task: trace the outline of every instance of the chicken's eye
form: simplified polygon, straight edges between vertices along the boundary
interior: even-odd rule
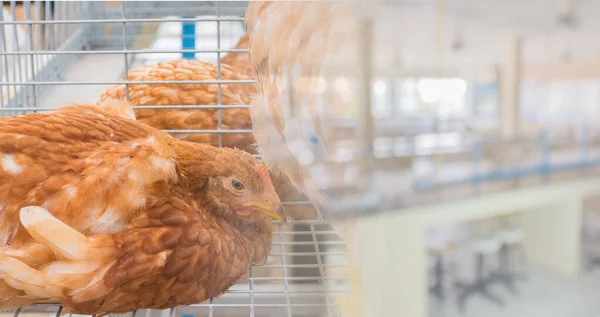
[[[231,183],[232,188],[236,191],[242,191],[246,188],[245,187],[239,180],[233,179]]]

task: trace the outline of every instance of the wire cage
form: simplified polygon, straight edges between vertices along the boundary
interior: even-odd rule
[[[247,54],[247,50],[234,50],[234,45],[245,32],[243,18],[247,5],[246,1],[68,1],[4,1],[0,27],[0,71],[2,80],[0,86],[0,111],[3,116],[19,115],[32,112],[48,112],[58,107],[74,103],[95,103],[100,93],[109,85],[118,84],[133,85],[134,81],[120,81],[123,76],[139,66],[177,59],[195,59],[215,63],[220,68],[220,60],[227,53],[235,52]],[[174,308],[166,311],[137,311],[132,315],[166,316],[338,316],[335,298],[347,294],[346,277],[330,273],[347,265],[345,245],[327,222],[319,218],[305,198],[282,202],[290,209],[304,208],[304,219],[275,224],[272,252],[266,265],[252,268],[248,277],[242,280],[221,297],[198,305]],[[39,304],[2,315],[61,315],[60,305]],[[224,131],[221,126],[221,113],[219,109],[219,126],[214,130],[178,131],[165,131],[176,135],[180,133],[201,133],[219,135],[219,146],[225,133],[249,134],[251,130]],[[162,84],[212,84],[218,86],[218,92],[224,84],[254,84],[253,80],[226,81],[219,78],[213,81],[169,81]],[[178,109],[182,107],[151,105],[135,108]],[[220,97],[215,105],[194,105],[200,108],[223,108]],[[249,105],[226,106],[243,109]]]

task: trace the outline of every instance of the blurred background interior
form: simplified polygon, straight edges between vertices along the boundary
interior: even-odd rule
[[[382,251],[387,257],[372,258],[388,281],[381,286],[395,306],[379,316],[433,317],[468,316],[565,316],[600,316],[600,180],[597,169],[600,165],[600,24],[600,2],[594,0],[416,1],[379,1],[386,17],[396,17],[396,24],[378,24],[377,38],[388,43],[387,49],[374,50],[371,109],[375,129],[372,143],[376,165],[391,178],[393,196],[398,199],[386,221],[406,223],[388,231]],[[0,31],[1,115],[14,115],[32,111],[44,112],[68,103],[94,102],[99,94],[135,66],[189,57],[217,63],[217,49],[231,49],[245,32],[243,17],[247,3],[203,1],[186,2],[148,1],[121,2],[4,1]],[[336,298],[348,294],[348,278],[329,274],[330,269],[346,267],[346,245],[322,218],[297,211],[299,220],[279,226],[270,263],[253,269],[253,275],[221,298],[198,306],[159,312],[144,311],[146,315],[208,316],[339,316]],[[357,128],[359,100],[348,100],[344,109],[332,109],[333,119],[329,123],[341,143],[333,160],[345,161],[344,137]],[[59,308],[55,305],[39,305],[5,315],[56,315]],[[334,82],[339,91],[354,89],[348,79]],[[401,231],[412,223],[420,230]],[[365,305],[374,305],[366,294]]]

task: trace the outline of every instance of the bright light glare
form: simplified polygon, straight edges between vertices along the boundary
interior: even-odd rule
[[[374,90],[374,94],[380,96],[384,94],[385,94],[387,88],[386,83],[382,80],[378,79],[374,81],[373,90]]]
[[[458,78],[437,79],[431,78],[420,79],[418,85],[418,90],[421,97],[426,103],[433,103],[441,101],[446,101],[453,102],[460,101],[465,95],[467,87],[465,80]]]

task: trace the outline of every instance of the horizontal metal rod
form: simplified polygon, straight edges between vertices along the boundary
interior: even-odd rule
[[[243,22],[245,18],[225,17],[199,17],[195,18],[137,18],[139,19],[131,18],[105,19],[89,19],[67,20],[34,20],[12,21],[0,21],[0,25],[16,25],[39,24],[98,24],[121,23],[146,23],[179,22],[221,22],[228,21],[233,22],[238,21]]]
[[[288,201],[282,202],[284,206],[285,205],[312,205],[312,203],[310,201],[306,200],[297,200],[295,201]]]
[[[134,7],[126,7],[127,14],[135,15],[137,13],[146,14],[152,11],[158,11],[163,15],[176,15],[181,14],[183,8],[186,12],[191,12],[195,15],[216,15],[217,6],[207,7],[202,5],[198,6],[190,6],[186,5],[185,8],[179,7],[157,7],[152,5],[146,6],[139,6],[139,4],[143,4],[145,2],[138,1],[138,6]],[[225,7],[221,6],[218,10],[220,16],[235,16],[239,17],[244,15],[247,5],[241,6],[235,6]],[[108,8],[101,9],[108,14],[122,14],[122,8],[118,7]],[[177,1],[173,3],[189,3],[191,2]]]
[[[30,51],[8,52],[0,52],[0,56],[25,55],[98,55],[121,54],[162,54],[185,53],[248,53],[249,49],[222,49],[216,48],[214,49],[185,49],[163,50],[150,50],[146,49],[140,50],[133,50],[129,49],[121,50],[109,50],[79,51]]]
[[[281,225],[290,224],[296,224],[303,225],[301,224],[310,225],[329,225],[331,224],[327,221],[323,220],[289,220],[289,222],[272,221],[274,222],[272,223],[279,225],[281,228]]]
[[[190,106],[184,105],[162,106],[157,106],[150,105],[146,106],[133,106],[132,108],[135,110],[139,110],[156,109],[163,110],[174,109],[187,110],[204,109],[208,110],[213,109],[247,109],[251,106],[247,105],[198,105]],[[32,107],[22,108],[13,108],[0,108],[0,112],[5,111],[55,111],[61,108],[36,108]]]
[[[274,265],[262,265],[256,268],[309,268],[314,268],[325,267],[329,268],[334,267],[347,267],[347,265],[333,264],[320,264],[322,265],[316,264],[284,264],[278,265],[272,264]]]
[[[276,234],[295,235],[309,235],[316,234],[320,235],[337,234],[335,231],[305,231],[307,232],[299,231],[274,231],[273,234],[278,233]]]
[[[313,277],[286,277],[288,278],[280,277],[260,277],[244,278],[239,280],[242,281],[247,281],[251,280],[258,281],[279,281],[286,280],[286,279],[290,281],[300,281],[333,280],[347,280],[348,278],[349,277],[339,276],[326,276],[318,277],[320,276],[317,276]]]
[[[179,109],[183,110],[196,109],[204,109],[208,110],[213,109],[248,109],[251,105],[198,105],[190,106],[184,105],[162,106],[153,106],[149,105],[147,106],[133,106],[134,110],[138,109],[142,110],[143,109]]]
[[[252,130],[161,130],[164,132],[174,134],[216,134],[220,133],[225,134],[247,134],[252,133]]]
[[[196,33],[195,35],[177,34],[167,34],[160,36],[160,39],[177,39],[192,38],[206,40],[210,40],[215,39],[214,33],[203,32],[201,33]],[[122,38],[122,34],[112,34],[107,35],[102,32],[91,30],[85,39],[98,39],[108,41],[108,40]],[[149,39],[153,40],[157,38],[156,34],[146,33],[144,34],[139,34],[135,35],[135,40],[145,39]],[[227,35],[221,36],[221,40],[226,39],[233,40],[238,39],[243,35],[233,34],[232,33]],[[98,49],[107,49],[106,45]],[[122,48],[122,46],[113,46],[117,48]]]
[[[334,252],[274,252],[269,255],[274,256],[312,256],[331,255],[347,255],[347,252],[344,252],[336,251]]]
[[[0,83],[0,86],[21,85],[34,85],[38,86],[49,85],[95,85],[136,84],[206,84],[253,84],[257,82],[254,80],[191,80],[188,81],[184,80],[162,81],[128,81],[125,80],[121,81],[95,82],[60,81],[36,82],[16,82]]]
[[[335,302],[326,304],[325,303],[303,304],[297,304],[293,303],[287,304],[256,304],[258,303],[250,304],[252,303],[244,304],[222,304],[209,303],[205,304],[193,304],[188,307],[226,307],[230,308],[253,307],[309,307],[319,307],[332,306],[336,306]]]
[[[273,242],[271,246],[280,246],[281,244],[285,245],[296,246],[303,245],[307,245],[314,246],[315,242]],[[320,242],[316,242],[318,245],[339,246],[345,246],[345,243],[342,241],[318,241]]]
[[[299,295],[321,295],[325,294],[332,295],[347,295],[349,291],[320,291],[316,290],[312,291],[295,291],[291,290],[286,292],[285,290],[276,291],[274,290],[228,290],[226,294],[255,294],[259,295],[268,294],[283,294],[287,293],[292,295],[296,295],[295,298],[310,297],[312,296],[296,296]],[[226,296],[228,295],[223,295]]]
[[[230,304],[224,304],[204,302],[206,303],[194,304],[179,308],[192,307],[226,307],[230,308],[253,307],[289,307],[287,306],[294,307],[318,307],[331,306],[335,306],[335,303],[324,304],[326,303],[303,304],[298,303],[298,304],[294,303],[288,304],[256,304],[258,303],[249,304],[251,303],[245,304],[234,303]],[[49,303],[47,304],[38,304],[35,306],[59,306],[60,304]],[[16,313],[15,316],[20,316],[20,313]],[[26,313],[29,314],[30,312]]]

